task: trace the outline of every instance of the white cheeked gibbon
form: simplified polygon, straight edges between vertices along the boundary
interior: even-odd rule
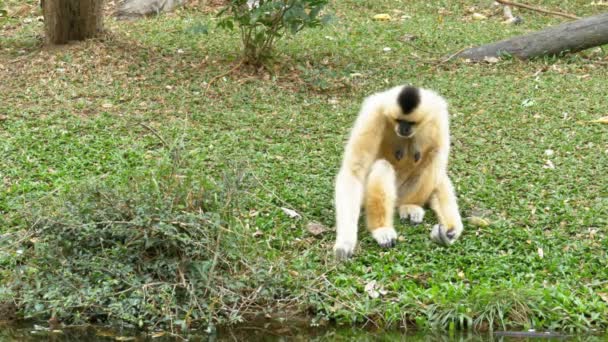
[[[447,174],[450,139],[447,103],[441,96],[430,90],[408,86],[398,86],[365,98],[345,148],[342,165],[337,177],[335,187],[335,201],[337,234],[334,252],[338,259],[348,258],[352,255],[357,243],[358,220],[361,207],[364,206],[368,230],[381,247],[394,247],[397,235],[393,225],[394,210],[397,206],[401,219],[408,219],[415,224],[421,223],[425,213],[423,206],[428,205],[436,214],[439,223],[433,227],[430,235],[432,240],[444,246],[449,246],[462,234],[463,226],[453,186]]]

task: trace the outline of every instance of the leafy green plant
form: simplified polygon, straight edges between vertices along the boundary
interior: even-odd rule
[[[5,5],[3,0],[0,0],[0,20],[6,18],[8,12],[7,11],[5,8]]]
[[[317,26],[325,22],[327,17],[319,19],[319,14],[328,1],[324,0],[261,0],[257,1],[245,0],[232,0],[219,14],[222,18],[218,25],[224,28],[233,29],[236,23],[240,29],[245,61],[254,65],[262,65],[271,58],[275,42],[288,32],[294,35],[305,28]]]
[[[238,304],[240,291],[250,292],[253,285],[268,274],[264,271],[245,277],[251,261],[243,260],[242,253],[252,249],[250,234],[243,234],[241,226],[234,222],[235,213],[242,200],[243,173],[238,170],[225,174],[221,183],[215,185],[205,176],[187,171],[176,158],[168,158],[156,169],[130,173],[127,177],[113,180],[86,182],[73,188],[71,192],[32,208],[31,216],[39,218],[25,234],[30,240],[16,250],[9,245],[0,245],[7,252],[0,255],[0,263],[21,269],[19,273],[7,274],[11,287],[0,286],[0,300],[7,297],[19,305],[25,318],[55,317],[64,322],[118,321],[141,327],[155,325],[191,327],[241,319],[239,310],[225,310],[223,303]],[[39,286],[43,282],[54,285]]]

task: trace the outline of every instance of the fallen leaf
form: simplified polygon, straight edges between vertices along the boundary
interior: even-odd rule
[[[608,116],[603,116],[605,117],[602,117],[596,120],[591,121],[591,122],[596,123],[608,124]]]
[[[263,235],[263,232],[259,230],[257,230],[251,235],[254,237],[258,237]]]
[[[544,257],[544,253],[543,249],[539,247],[537,251],[539,256],[539,258],[543,259]]]
[[[373,16],[373,19],[379,21],[387,21],[391,20],[391,16],[390,15],[385,13],[380,13],[382,14],[377,14]]]
[[[468,218],[469,223],[475,226],[482,227],[486,227],[490,225],[489,221],[481,217],[476,216],[472,216]]]
[[[608,302],[608,293],[598,292],[597,294],[600,296],[603,301]]]
[[[157,332],[151,335],[151,338],[158,338],[163,336],[166,335],[166,332],[162,331],[158,332]]]
[[[484,59],[485,62],[490,63],[492,64],[497,63],[499,62],[499,58],[491,56],[485,56]]]
[[[543,168],[548,169],[555,169],[555,167],[552,161],[550,160],[546,160],[545,165],[544,163]]]
[[[317,236],[322,234],[327,231],[329,231],[327,227],[317,222],[309,222],[306,227],[307,231],[313,235],[313,236]]]
[[[369,297],[374,299],[379,297],[380,293],[375,289],[376,285],[376,280],[371,280],[373,281],[368,282],[365,287],[364,290],[368,293]]]
[[[523,103],[521,105],[524,107],[530,107],[534,105],[534,101],[530,99],[525,99],[525,100],[521,102]]]
[[[554,152],[552,149],[548,149],[544,151],[544,154],[547,156],[551,156],[555,153]]]
[[[415,35],[410,34],[406,34],[400,38],[400,40],[406,42],[410,42],[416,40],[418,37]]]
[[[111,103],[103,103],[102,106],[104,108],[112,108],[113,106],[113,104]]]
[[[473,19],[478,20],[486,20],[488,17],[480,13],[473,13],[472,16]]]
[[[130,341],[135,340],[135,337],[125,336],[119,336],[114,338],[116,339],[114,340],[119,341]]]
[[[294,210],[288,208],[282,207],[281,206],[282,211],[286,214],[291,218],[295,218],[297,219],[301,218],[301,215]]]

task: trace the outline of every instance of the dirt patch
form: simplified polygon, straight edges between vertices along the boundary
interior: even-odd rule
[[[12,302],[0,302],[0,321],[12,321],[16,319],[17,317],[17,306]]]

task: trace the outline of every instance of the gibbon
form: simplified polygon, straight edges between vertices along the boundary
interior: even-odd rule
[[[381,247],[394,247],[398,235],[392,225],[395,206],[402,220],[408,219],[415,224],[421,223],[425,213],[423,206],[427,205],[436,213],[439,223],[433,226],[430,236],[432,240],[444,246],[449,246],[462,234],[463,226],[453,186],[447,174],[450,139],[447,102],[432,90],[401,85],[369,96],[364,101],[345,148],[342,164],[335,183],[335,201],[337,234],[334,252],[338,259],[348,258],[353,254],[357,241],[358,220],[361,207],[364,207],[368,229]]]

